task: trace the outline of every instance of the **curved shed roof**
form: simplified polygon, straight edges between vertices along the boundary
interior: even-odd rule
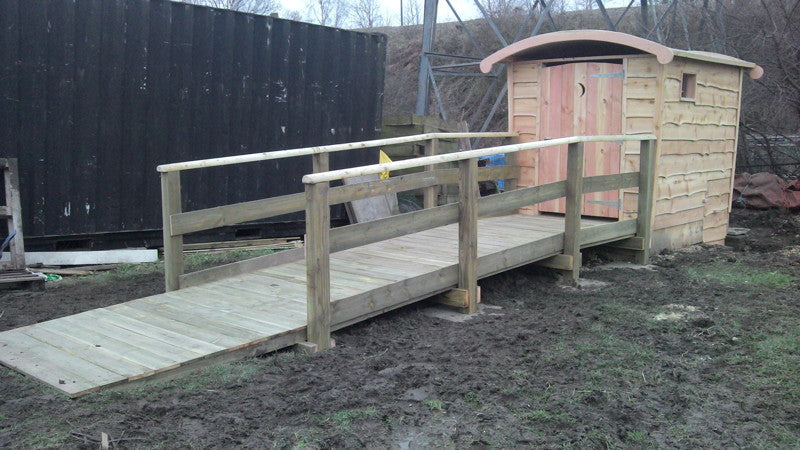
[[[749,74],[754,80],[763,76],[763,69],[754,63],[718,53],[673,49],[652,41],[624,33],[602,30],[574,30],[548,33],[521,40],[501,49],[485,58],[480,64],[481,71],[488,74],[495,64],[514,60],[530,60],[560,58],[602,56],[637,54],[653,54],[661,64],[669,64],[675,56],[750,69]]]

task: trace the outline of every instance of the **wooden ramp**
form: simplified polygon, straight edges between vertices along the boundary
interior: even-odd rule
[[[187,369],[214,362],[227,361],[283,348],[306,340],[306,270],[304,261],[299,261],[61,318],[0,333],[0,363],[36,378],[73,397],[136,380],[173,376]],[[458,224],[452,224],[331,254],[331,328],[337,329],[456,287],[458,283]],[[504,216],[480,219],[478,229],[478,277],[484,277],[562,253],[564,246],[564,218],[513,214]],[[583,219],[581,243],[584,247],[631,237],[635,234],[636,221],[616,222]]]

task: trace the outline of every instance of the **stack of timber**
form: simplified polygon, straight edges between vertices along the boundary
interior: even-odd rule
[[[187,254],[200,253],[216,253],[234,250],[281,250],[303,247],[303,240],[299,237],[292,237],[290,238],[278,238],[256,239],[241,241],[230,241],[184,244],[183,252]]]

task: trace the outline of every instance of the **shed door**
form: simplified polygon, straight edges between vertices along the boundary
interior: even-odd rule
[[[542,68],[541,87],[540,136],[545,139],[584,135],[621,135],[623,70],[622,64],[586,62],[566,64]],[[621,144],[617,142],[585,143],[585,176],[620,173]],[[566,179],[567,145],[539,150],[538,180],[542,184]],[[582,213],[589,216],[619,218],[620,212],[620,191],[614,191],[586,194]],[[565,213],[565,199],[540,203],[540,212]]]

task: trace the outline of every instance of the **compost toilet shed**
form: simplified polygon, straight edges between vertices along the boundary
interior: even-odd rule
[[[655,42],[624,33],[596,30],[579,30],[548,33],[514,43],[485,58],[479,66],[484,73],[489,73],[498,62],[508,64],[508,131],[519,132],[521,142],[581,135],[651,134],[657,135],[656,177],[654,194],[652,249],[676,248],[697,243],[721,243],[726,237],[737,146],[742,83],[745,73],[755,80],[763,75],[763,69],[753,63],[717,53],[673,49]],[[534,186],[566,178],[566,146],[526,151],[516,155],[520,171],[519,186]],[[586,143],[586,176],[635,171],[638,166],[638,145],[634,142]],[[585,195],[583,215],[624,219],[636,216],[637,189],[627,189]],[[562,198],[523,209],[530,214],[565,212]]]

